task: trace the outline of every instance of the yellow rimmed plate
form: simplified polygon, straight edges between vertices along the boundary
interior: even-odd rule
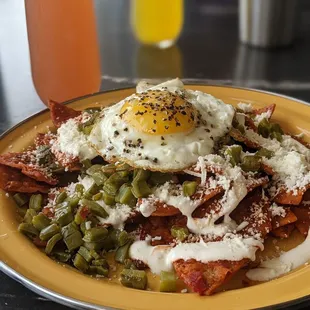
[[[195,294],[171,294],[147,291],[139,291],[123,287],[111,281],[94,279],[84,275],[72,269],[56,263],[41,252],[25,237],[17,232],[18,220],[15,206],[11,198],[6,196],[4,192],[0,190],[0,269],[7,274],[39,294],[75,308],[104,309],[112,308],[131,309],[167,309],[171,310],[196,309],[248,309],[266,307],[274,305],[283,306],[301,302],[307,299],[310,294],[310,266],[304,266],[276,280],[250,287],[222,292],[212,296],[202,297]],[[274,121],[279,122],[285,130],[295,134],[302,132],[305,134],[306,140],[310,141],[310,107],[304,102],[288,97],[272,93],[247,89],[219,86],[188,85],[187,88],[200,90],[211,94],[227,103],[235,105],[239,102],[246,102],[251,103],[256,107],[262,107],[275,102],[277,107],[273,117]],[[34,138],[38,132],[45,132],[53,128],[48,111],[43,111],[29,118],[2,135],[0,142],[0,153],[20,151],[32,144]],[[76,109],[82,109],[93,106],[106,106],[119,101],[134,92],[134,89],[121,89],[92,95],[70,101],[68,105]]]

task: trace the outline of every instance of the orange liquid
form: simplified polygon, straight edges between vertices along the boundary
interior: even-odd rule
[[[27,25],[33,81],[37,92],[43,102],[46,103],[49,98],[59,102],[98,91],[101,83],[101,77],[99,55],[93,1],[89,0],[25,0]]]

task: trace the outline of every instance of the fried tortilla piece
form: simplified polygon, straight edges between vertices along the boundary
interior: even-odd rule
[[[270,105],[269,105],[259,109],[252,109],[254,110],[250,113],[257,115],[260,115],[264,113],[268,113],[269,114],[268,117],[265,118],[270,119],[273,114],[276,107],[276,104],[272,104]]]
[[[288,225],[297,221],[297,217],[296,216],[290,209],[291,208],[285,208],[284,206],[284,208],[286,212],[285,216],[283,217],[279,215],[273,217],[272,222],[272,226],[273,230],[283,226]]]
[[[231,261],[223,260],[211,262],[205,264],[192,259],[186,261],[182,260],[178,260],[173,263],[176,273],[181,280],[193,291],[198,293],[201,295],[211,295],[216,289],[227,281],[240,269],[248,263],[249,259],[244,259],[240,261]]]
[[[287,189],[283,187],[279,190],[279,192],[273,199],[277,204],[290,205],[300,205],[301,202],[303,198],[303,196],[306,190],[305,188],[301,189],[297,189],[296,192],[291,191],[287,191]]]
[[[21,171],[17,169],[12,168],[8,166],[0,164],[0,188],[8,192],[14,192],[33,193],[38,192],[47,193],[51,187],[45,184],[40,184],[33,179],[21,173]]]
[[[307,236],[309,228],[310,228],[310,210],[309,206],[300,206],[296,207],[293,207],[292,209],[298,220],[294,223],[299,232],[304,235]]]
[[[55,157],[55,161],[59,164],[60,168],[66,168],[66,170],[71,172],[74,171],[80,171],[81,167],[81,165],[78,157],[74,157],[67,154],[61,152],[56,148],[51,147],[51,151],[52,153]],[[39,133],[35,139],[35,145],[38,146],[45,145],[52,146],[55,140],[56,141],[58,137],[54,134],[49,133],[45,134]]]
[[[289,238],[289,237],[294,229],[295,227],[295,225],[293,224],[287,224],[289,225],[282,226],[275,229],[273,229],[271,233],[276,237],[284,239]]]
[[[306,189],[308,190],[304,193],[303,199],[301,203],[301,206],[310,206],[310,189]]]
[[[272,227],[271,222],[271,214],[269,210],[270,206],[270,202],[268,198],[264,195],[262,195],[262,190],[259,188],[254,191],[250,193],[243,199],[235,210],[230,215],[233,220],[239,225],[244,222],[248,223],[239,233],[243,235],[254,235],[259,234],[263,239],[270,232]]]
[[[235,273],[249,262],[249,259],[243,259],[239,261],[230,261],[224,260],[206,263],[203,263],[192,260],[185,261],[181,260],[174,262],[174,267],[178,276],[194,291],[202,295],[204,294],[209,295],[213,293],[216,289],[232,277]],[[253,235],[260,234],[263,239],[268,234],[271,229],[271,215],[269,211],[270,203],[266,196],[263,196],[261,189],[257,189],[246,196],[235,210],[231,213],[231,218],[239,224],[246,221],[248,225],[238,232],[241,234],[248,235]],[[211,200],[207,202],[210,204],[216,204],[217,199],[219,198],[215,197]]]
[[[232,138],[236,141],[241,142],[247,146],[248,147],[252,149],[259,149],[260,147],[261,146],[257,143],[249,139],[238,130],[239,129],[232,128],[229,133]]]
[[[307,142],[301,138],[297,136],[289,134],[290,133],[286,133],[286,135],[292,136],[290,137],[292,138],[300,143],[309,149],[310,149],[310,143]]]
[[[58,180],[48,173],[47,169],[45,169],[38,164],[34,155],[33,151],[28,151],[20,153],[9,153],[0,155],[0,164],[8,166],[14,168],[20,169],[22,173],[38,181],[47,183],[51,185],[56,185],[58,182]]]
[[[283,184],[281,187],[277,184],[275,185],[279,188],[278,192],[276,195],[273,199],[276,203],[280,204],[289,205],[298,205],[302,202],[303,196],[306,191],[310,186],[310,184],[309,184],[304,188],[300,188],[295,191],[288,191],[286,187]],[[262,164],[262,168],[266,173],[267,174],[273,176],[275,173],[273,169],[269,166],[263,163]]]
[[[172,226],[186,227],[187,221],[187,217],[179,214],[175,216],[165,217],[154,217],[152,216],[147,218],[145,222],[141,225],[140,240],[145,240],[146,236],[150,236],[155,239],[150,241],[152,246],[161,245],[165,245],[170,244],[174,242],[174,238],[171,234],[171,230]]]
[[[78,157],[75,157],[69,154],[64,153],[55,148],[53,148],[51,149],[58,163],[68,171],[80,171],[82,166]]]
[[[261,163],[261,167],[266,174],[271,175],[271,176],[275,174],[275,173],[272,168],[273,167],[271,167],[268,165],[264,163]]]
[[[262,177],[254,177],[250,174],[247,174],[245,175],[247,182],[246,184],[248,193],[259,187],[263,186],[267,184],[268,184],[269,180],[270,179],[266,176]]]
[[[251,129],[255,132],[257,132],[257,128],[253,120],[254,119],[252,119],[246,115],[245,116],[245,126]]]
[[[52,119],[54,125],[58,128],[69,119],[74,118],[80,115],[82,111],[77,111],[69,107],[65,106],[65,105],[52,100],[48,100],[48,106],[50,110],[51,119]]]
[[[218,213],[221,209],[221,203],[222,193],[220,193],[210,199],[206,201],[196,209],[193,213],[193,217],[196,218],[202,218],[212,213],[213,212]],[[248,193],[249,193],[257,188],[262,186],[268,183],[268,177],[266,177],[256,178],[256,179],[249,175],[247,175],[247,187]]]
[[[43,134],[45,133],[38,133],[36,137],[35,138],[34,143],[36,147],[39,146],[46,145],[50,146],[52,141],[56,139],[58,137],[54,134],[50,133]]]
[[[310,226],[310,221],[297,221],[296,223],[295,221],[295,226],[302,235],[307,236],[308,234],[308,233]]]
[[[160,201],[154,201],[154,205],[156,206],[156,210],[152,213],[152,216],[163,217],[169,216],[173,216],[179,214],[181,214],[180,213],[179,209],[175,208],[174,206],[168,205]]]
[[[148,235],[152,237],[152,238],[159,237],[161,238],[159,239],[155,239],[151,240],[151,244],[152,246],[159,245],[169,244],[174,241],[172,240],[174,239],[171,234],[169,225],[168,224],[168,220],[164,217],[154,217],[150,216],[144,224],[142,224],[142,228],[140,234],[140,240],[145,240],[146,236]]]
[[[200,190],[195,193],[191,198],[193,200],[199,200],[201,205],[207,201],[218,194],[223,192],[224,191],[223,187],[219,186],[215,188],[207,188],[209,187],[209,183],[207,182],[204,186],[200,186]],[[162,201],[158,200],[154,200],[150,199],[149,202],[155,205],[156,209],[152,214],[152,216],[164,217],[167,216],[173,216],[181,213],[179,209],[174,206],[170,205],[168,205]],[[143,200],[148,199],[146,198],[142,199],[138,199],[138,207],[141,203],[142,205]]]

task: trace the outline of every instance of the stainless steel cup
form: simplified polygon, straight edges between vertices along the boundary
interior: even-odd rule
[[[239,0],[239,37],[241,42],[260,47],[274,47],[288,45],[293,41],[295,30],[297,8],[298,4],[298,0]]]

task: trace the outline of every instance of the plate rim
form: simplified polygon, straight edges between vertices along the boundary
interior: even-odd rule
[[[105,307],[92,303],[86,302],[60,294],[42,286],[29,279],[10,267],[2,261],[0,261],[0,271],[7,275],[12,279],[22,284],[23,286],[39,295],[47,298],[51,301],[55,301],[66,306],[77,309],[113,310],[115,308]],[[193,83],[186,83],[183,85],[198,86],[204,86],[230,88],[244,90],[272,95],[297,102],[310,107],[310,102],[290,96],[270,91],[231,85],[212,84],[200,83],[196,81]],[[297,305],[310,300],[310,293],[308,295],[288,301],[263,307],[257,308],[259,310],[277,309],[283,309],[284,307]],[[70,99],[63,102],[63,104],[68,104],[76,101],[103,94],[119,91],[132,89],[136,88],[133,85],[124,87],[101,91]],[[0,136],[0,140],[4,139],[9,134],[16,129],[30,120],[48,111],[48,106],[46,108],[31,115],[16,124],[3,132]]]

